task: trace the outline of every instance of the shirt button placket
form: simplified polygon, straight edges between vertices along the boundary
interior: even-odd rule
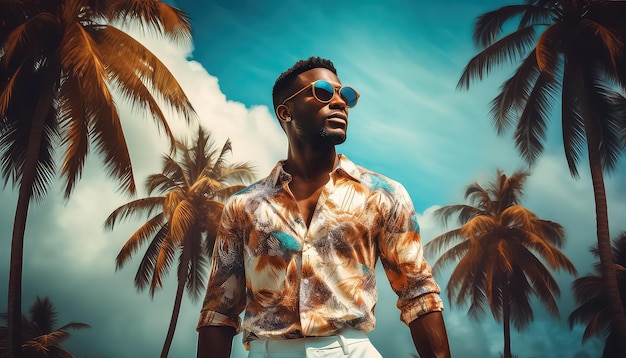
[[[310,251],[311,245],[307,241],[306,237],[305,235],[302,248],[301,261],[302,268],[301,273],[300,290],[300,316],[302,328],[305,329],[309,326],[309,321],[308,317],[310,304],[309,300],[311,287],[309,277],[305,276],[306,272],[310,272],[310,259],[309,257],[311,253]],[[302,333],[306,334],[309,332],[304,332]]]

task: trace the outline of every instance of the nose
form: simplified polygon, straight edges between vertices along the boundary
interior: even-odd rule
[[[330,103],[329,101],[329,106],[332,108],[339,108],[343,109],[347,107],[347,104],[343,97],[341,97],[340,92],[340,88],[334,88],[334,92],[333,97],[332,96]]]

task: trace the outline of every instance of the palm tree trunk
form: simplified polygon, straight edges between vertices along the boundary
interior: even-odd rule
[[[186,250],[181,250],[181,262],[178,271],[178,279],[177,288],[173,310],[168,330],[161,354],[159,358],[167,358],[169,353],[175,332],[180,311],[185,286],[187,279],[187,275],[189,264],[189,255],[185,254]]]
[[[43,88],[33,118],[24,160],[13,227],[10,260],[10,268],[8,290],[8,336],[9,340],[8,357],[21,358],[22,354],[21,348],[22,340],[21,334],[22,330],[22,320],[21,316],[23,256],[25,232],[30,200],[33,192],[33,185],[36,173],[36,167],[40,152],[43,129],[53,95],[52,88]],[[44,81],[43,86],[48,82]]]
[[[614,326],[618,334],[622,352],[626,352],[626,318],[617,280],[617,275],[613,259],[613,252],[611,247],[608,217],[608,209],[603,175],[596,143],[594,151],[590,142],[589,147],[590,167],[594,193],[596,216],[596,224],[598,244],[598,251],[600,259],[600,268],[604,286],[606,289],[610,308],[614,318]],[[592,155],[592,151],[597,152]],[[592,161],[592,156],[596,157]]]
[[[580,63],[574,59],[569,59],[581,75],[578,79],[581,91],[584,91],[578,103],[584,123],[588,152],[589,162],[595,202],[597,238],[601,274],[608,299],[610,308],[614,321],[614,326],[618,335],[622,353],[626,351],[626,317],[619,289],[616,270],[614,265],[610,237],[608,217],[608,209],[600,151],[600,134],[595,114],[589,104],[587,92],[591,84],[587,80],[591,74],[584,70]]]
[[[510,325],[510,311],[508,289],[508,281],[507,284],[503,286],[502,298],[503,316],[503,323],[504,345],[504,353],[503,358],[512,358],[511,348]]]

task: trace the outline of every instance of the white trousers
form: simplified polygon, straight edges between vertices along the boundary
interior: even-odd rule
[[[372,344],[366,334],[360,330],[352,329],[345,329],[336,335],[325,337],[309,337],[297,339],[281,340],[256,340],[250,342],[250,349],[248,358],[345,358],[383,358]]]

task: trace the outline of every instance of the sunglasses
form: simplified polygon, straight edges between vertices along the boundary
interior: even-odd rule
[[[284,100],[281,104],[285,104],[285,103],[310,87],[312,88],[312,92],[315,99],[322,103],[329,103],[334,96],[337,90],[335,86],[328,82],[323,80],[317,80],[304,87]],[[340,96],[345,102],[347,107],[355,107],[360,96],[358,92],[351,87],[345,86],[338,87],[338,92]]]

